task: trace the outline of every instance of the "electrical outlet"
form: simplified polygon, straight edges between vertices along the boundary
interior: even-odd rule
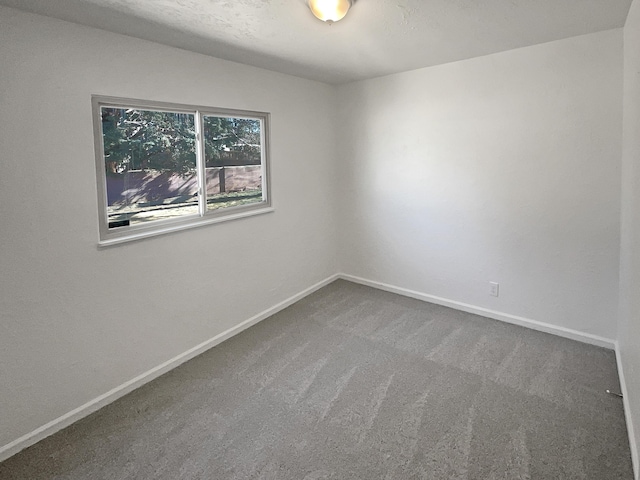
[[[498,297],[499,295],[499,283],[495,282],[489,282],[490,288],[490,295],[493,296]]]

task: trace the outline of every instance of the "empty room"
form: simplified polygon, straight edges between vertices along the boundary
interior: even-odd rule
[[[306,479],[488,479],[640,479],[640,0],[180,0],[0,0],[0,479]]]

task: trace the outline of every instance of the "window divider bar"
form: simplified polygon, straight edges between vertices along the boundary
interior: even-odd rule
[[[196,165],[198,173],[198,207],[199,215],[202,217],[207,213],[207,190],[206,167],[204,140],[203,115],[198,109],[195,113],[196,139]]]

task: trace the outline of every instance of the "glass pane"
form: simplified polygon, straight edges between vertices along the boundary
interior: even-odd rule
[[[198,214],[195,126],[194,114],[165,112],[127,108],[115,108],[101,107],[107,194],[107,209],[109,229],[180,216]]]
[[[256,119],[210,116],[203,116],[203,130],[205,145],[205,157],[207,200],[207,210],[214,210],[260,202],[263,202],[262,182],[263,166],[262,168],[261,121]]]

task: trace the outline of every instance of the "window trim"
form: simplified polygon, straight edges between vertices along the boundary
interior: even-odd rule
[[[98,246],[109,246],[207,225],[229,221],[274,211],[270,189],[270,114],[266,112],[251,111],[152,101],[97,95],[92,95],[92,110],[98,203],[99,237]],[[136,108],[164,112],[194,114],[196,134],[196,168],[199,198],[205,197],[204,201],[199,201],[199,213],[167,219],[158,220],[145,224],[131,225],[114,230],[108,227],[106,172],[101,114],[101,107]],[[208,211],[206,200],[206,168],[204,160],[204,144],[202,140],[203,116],[214,116],[255,119],[260,120],[261,130],[262,202],[230,207],[218,210]]]

